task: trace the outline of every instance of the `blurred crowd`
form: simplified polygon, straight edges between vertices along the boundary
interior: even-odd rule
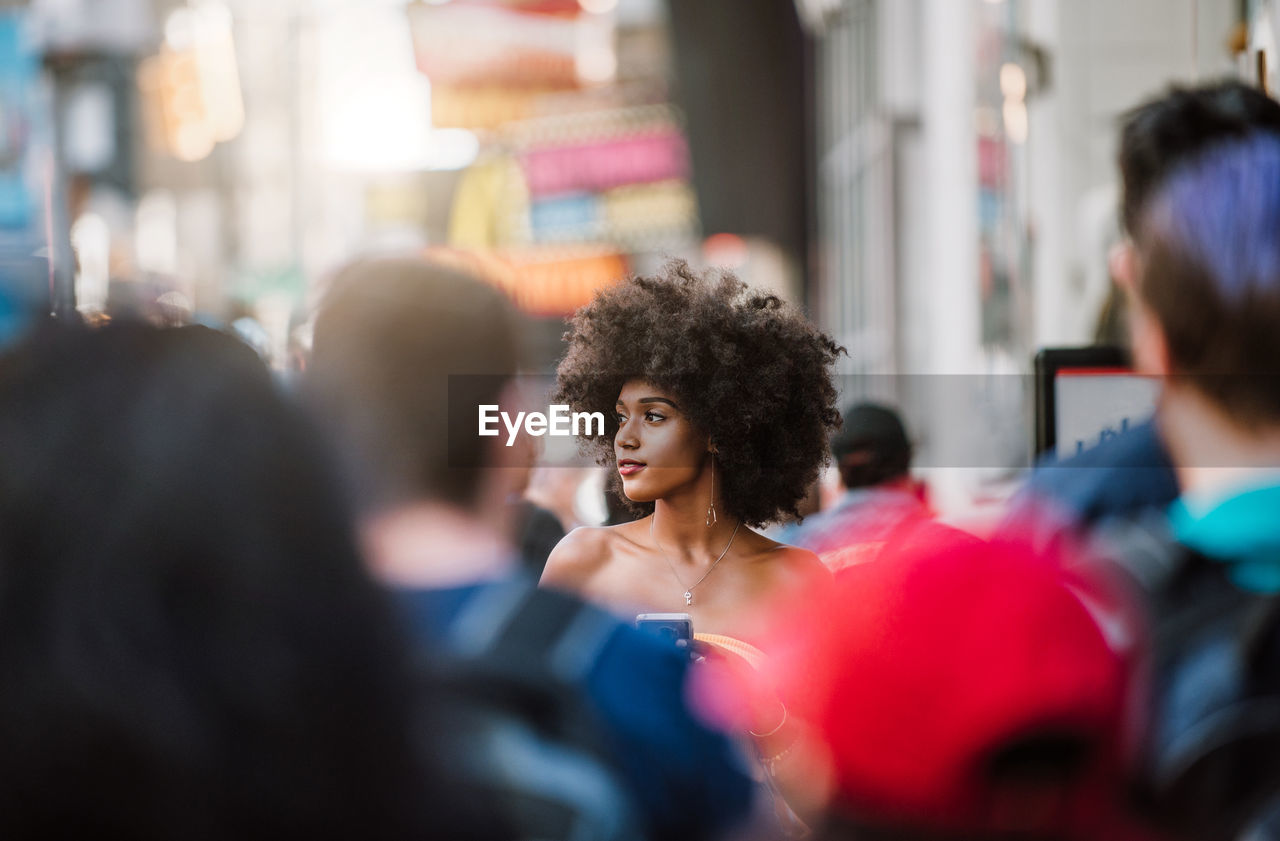
[[[330,279],[296,375],[284,380],[266,366],[247,318],[223,330],[128,320],[36,322],[0,354],[0,837],[563,839],[567,841],[732,841],[736,839],[1280,839],[1280,104],[1248,85],[1231,82],[1171,90],[1127,113],[1118,154],[1125,239],[1111,254],[1111,271],[1125,299],[1133,368],[1160,383],[1155,417],[1074,458],[1040,463],[992,531],[978,535],[937,521],[912,470],[913,440],[895,407],[865,402],[840,409],[831,371],[844,350],[778,297],[679,262],[604,290],[570,322],[555,400],[605,417],[605,434],[583,437],[609,479],[597,495],[606,525],[581,528],[554,479],[527,435],[514,441],[476,435],[476,407],[524,405],[522,317],[500,288],[420,255],[357,259]],[[841,487],[813,512],[822,463],[833,463]]]

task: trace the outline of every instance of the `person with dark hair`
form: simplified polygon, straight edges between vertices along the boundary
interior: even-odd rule
[[[1149,201],[1177,168],[1218,143],[1262,133],[1280,135],[1280,104],[1266,94],[1239,81],[1229,80],[1192,88],[1178,87],[1129,111],[1123,119],[1118,160],[1122,184],[1121,222],[1129,238],[1135,235],[1137,222]],[[1024,526],[1028,515],[1022,503],[1032,503],[1045,516],[1044,503],[1060,509],[1073,522],[1087,526],[1107,517],[1168,505],[1179,494],[1176,477],[1158,425],[1148,421],[1101,445],[1065,461],[1049,463],[1035,472],[1013,518],[1017,527]],[[1132,282],[1135,275],[1132,240],[1121,243],[1111,255],[1111,274],[1123,285]]]
[[[1131,237],[1138,231],[1139,221],[1151,198],[1180,166],[1209,148],[1227,140],[1243,139],[1259,132],[1280,134],[1280,105],[1264,92],[1241,81],[1232,79],[1194,87],[1173,86],[1166,94],[1148,101],[1129,111],[1124,118],[1118,159],[1123,188],[1121,216],[1124,229]]]
[[[831,449],[845,492],[833,506],[789,528],[781,535],[786,541],[813,550],[832,571],[876,558],[887,544],[926,538],[944,527],[933,522],[931,514],[913,485],[909,473],[913,449],[899,414],[891,408],[875,403],[858,403],[845,410],[841,432],[832,439]]]
[[[117,323],[101,328],[44,326],[0,360],[0,829],[3,838],[262,839],[303,836],[310,839],[472,837],[453,820],[447,777],[428,774],[414,746],[428,698],[417,699],[407,654],[389,603],[363,569],[338,478],[308,420],[277,392],[269,373],[251,351],[230,337],[202,328],[160,329]]]
[[[1153,726],[1145,747],[1147,795],[1172,832],[1194,839],[1280,838],[1280,540],[1280,330],[1280,134],[1261,132],[1219,143],[1188,161],[1147,201],[1134,232],[1136,274],[1128,285],[1136,368],[1160,381],[1157,419],[1177,471],[1181,494],[1166,516],[1108,528],[1099,544],[1114,555],[1146,593],[1153,618]]]
[[[605,416],[604,434],[583,439],[602,464],[616,464],[615,478],[627,500],[646,517],[620,526],[575,529],[553,552],[542,580],[545,585],[574,590],[623,612],[689,612],[698,631],[737,637],[748,635],[765,602],[821,583],[826,572],[812,552],[776,543],[751,529],[796,511],[826,458],[828,433],[841,425],[830,371],[841,348],[776,296],[753,291],[728,272],[700,275],[683,262],[673,260],[659,276],[634,278],[603,292],[574,316],[567,338],[569,348],[558,369],[557,402]]]
[[[505,817],[518,837],[605,840],[713,839],[748,816],[751,784],[727,736],[702,724],[685,703],[688,658],[676,646],[630,627],[574,597],[537,588],[525,575],[511,539],[507,502],[512,485],[527,476],[527,453],[476,433],[479,405],[516,405],[521,321],[501,290],[422,258],[381,258],[353,263],[339,272],[317,316],[306,390],[344,453],[363,513],[362,531],[367,558],[377,577],[392,589],[423,652],[436,653],[463,680],[457,691],[481,716],[472,748],[458,772],[487,794],[487,810]]]
[[[913,450],[901,418],[893,408],[873,403],[860,403],[851,407],[844,413],[842,430],[832,440],[831,449],[844,486],[849,490],[883,485],[907,480]]]

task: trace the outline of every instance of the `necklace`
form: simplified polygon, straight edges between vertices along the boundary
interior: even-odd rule
[[[718,564],[727,554],[735,539],[741,524],[741,520],[738,521],[725,548],[699,579],[684,591],[683,596],[687,605],[692,605],[693,592],[710,574]],[[656,514],[651,522],[650,531],[651,539],[671,571],[673,576],[682,587],[684,586],[673,565],[662,548],[654,533],[654,526],[656,522]]]

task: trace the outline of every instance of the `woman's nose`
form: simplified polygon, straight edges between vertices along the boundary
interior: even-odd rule
[[[638,446],[639,442],[632,421],[628,420],[620,423],[618,431],[615,440],[617,446],[629,449],[633,449]]]

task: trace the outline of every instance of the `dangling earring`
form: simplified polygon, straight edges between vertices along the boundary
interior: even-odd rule
[[[705,521],[707,527],[709,528],[715,525],[718,520],[714,506],[715,486],[715,460],[713,455],[711,471],[711,501],[708,508]]]

